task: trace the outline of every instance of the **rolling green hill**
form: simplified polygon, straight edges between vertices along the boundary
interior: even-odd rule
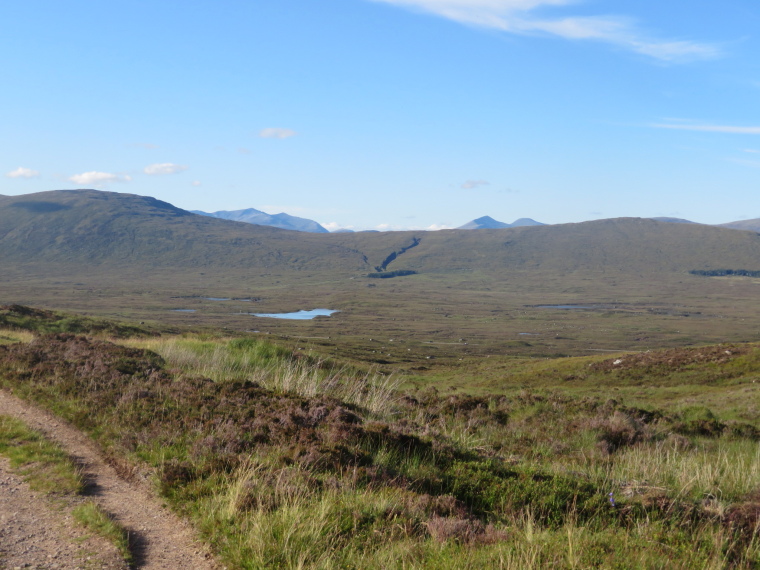
[[[284,265],[290,268],[304,268],[325,255],[329,256],[335,267],[351,270],[361,270],[367,265],[360,253],[337,244],[326,244],[301,233],[196,215],[150,197],[86,190],[64,191],[38,193],[24,196],[0,198],[0,258],[5,262],[46,262],[97,265],[130,266],[217,266],[247,264],[265,267]]]
[[[760,217],[755,219],[743,220],[722,224],[719,226],[722,227],[755,232],[760,231]]]
[[[154,198],[90,190],[44,192],[0,199],[0,258],[5,262],[44,262],[123,266],[233,267],[242,266],[286,270],[318,270],[359,273],[385,269],[408,269],[420,272],[439,272],[470,270],[499,274],[505,271],[528,269],[555,272],[586,271],[618,271],[639,274],[719,268],[760,269],[760,234],[693,224],[669,224],[646,219],[624,218],[563,225],[509,228],[474,232],[459,231],[371,233],[311,235],[195,215]]]
[[[465,232],[453,230],[425,234],[420,246],[410,251],[395,265],[393,269],[414,269],[418,271],[434,271],[444,269],[477,269],[482,271],[510,269],[525,269],[555,272],[590,271],[644,274],[722,267],[760,268],[760,235],[753,232],[742,232],[699,225],[666,223],[637,218],[619,218],[574,224]]]

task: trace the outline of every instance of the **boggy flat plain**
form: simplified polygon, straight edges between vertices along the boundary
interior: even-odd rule
[[[27,271],[23,277],[0,277],[6,301],[105,317],[159,323],[181,329],[212,327],[243,333],[252,330],[292,340],[306,339],[330,353],[339,350],[355,360],[390,362],[409,368],[490,355],[534,356],[590,355],[608,351],[644,350],[724,342],[752,341],[760,338],[759,280],[748,277],[702,277],[679,272],[641,275],[618,272],[483,271],[433,272],[381,280],[350,273],[332,274],[293,271],[266,275],[232,269],[222,272],[187,269],[152,270],[137,278],[108,269],[48,267]],[[327,318],[304,321],[256,318],[251,313],[289,313],[306,307],[328,307],[340,311]],[[539,305],[592,305],[595,310],[542,309]],[[230,298],[223,303],[209,298]],[[172,312],[179,307],[191,312]]]

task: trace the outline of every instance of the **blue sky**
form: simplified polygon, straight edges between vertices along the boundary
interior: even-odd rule
[[[254,208],[312,218],[329,227],[397,229],[456,227],[485,214],[508,223],[522,216],[553,224],[623,216],[675,216],[709,224],[760,217],[760,7],[755,0],[416,0],[66,0],[8,0],[0,20],[0,67],[4,78],[0,95],[0,194],[13,195],[62,188],[92,188],[154,196],[184,208],[210,211]]]

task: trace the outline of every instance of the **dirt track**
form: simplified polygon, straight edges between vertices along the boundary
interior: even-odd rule
[[[32,491],[27,483],[8,469],[8,460],[0,457],[0,568],[27,568],[69,570],[89,568],[126,570],[127,566],[114,546],[103,539],[91,536],[80,527],[74,524],[71,516],[52,502]]]
[[[63,447],[83,468],[84,476],[88,484],[88,495],[129,531],[133,542],[136,568],[162,570],[204,570],[218,568],[195,539],[191,528],[161,504],[146,484],[125,481],[103,459],[97,448],[89,438],[60,419],[5,392],[0,389],[0,414],[16,417]],[[72,523],[61,513],[50,513],[51,507],[42,500],[35,502],[30,499],[24,504],[12,501],[13,495],[21,492],[28,493],[20,482],[5,470],[6,464],[0,464],[0,519],[4,527],[0,533],[0,569],[5,563],[8,567],[69,568],[115,568],[115,562],[93,556],[89,561],[71,546],[72,536],[68,528]],[[29,545],[36,545],[31,552],[24,553],[24,541]],[[62,515],[54,521],[48,517],[54,514]]]

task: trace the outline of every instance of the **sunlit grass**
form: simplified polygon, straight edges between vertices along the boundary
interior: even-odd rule
[[[32,341],[35,335],[31,331],[12,329],[7,329],[0,328],[0,344],[7,344],[19,342],[27,343]]]
[[[164,358],[170,368],[175,368],[219,382],[236,381],[251,381],[271,390],[294,393],[309,398],[324,396],[335,398],[361,407],[376,415],[383,415],[392,411],[401,379],[388,375],[384,375],[377,372],[362,375],[325,366],[321,362],[307,357],[296,359],[290,351],[267,342],[254,339],[231,339],[207,340],[196,338],[165,337],[157,339],[133,339],[122,341],[124,345],[152,350]]]
[[[127,563],[131,563],[134,558],[130,549],[130,544],[128,532],[97,504],[91,501],[87,501],[72,509],[72,515],[77,522],[90,531],[114,544],[122,557]]]
[[[698,499],[713,497],[722,501],[733,501],[760,487],[760,443],[753,441],[700,440],[692,449],[678,449],[668,444],[637,446],[623,450],[615,456],[609,474],[611,481],[637,483],[644,487],[661,488],[676,496]]]
[[[251,339],[228,339],[208,340],[197,337],[164,337],[159,338],[137,339],[130,339],[119,342],[124,345],[152,350],[162,356],[170,366],[217,381],[248,380],[262,368],[274,362],[278,363],[290,355],[289,351],[271,344]]]

